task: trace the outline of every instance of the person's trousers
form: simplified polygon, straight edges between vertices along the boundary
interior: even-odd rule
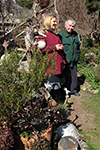
[[[71,91],[71,93],[73,93],[77,92],[77,65],[72,66],[74,67],[68,67],[70,66],[66,65],[66,86],[69,91]]]

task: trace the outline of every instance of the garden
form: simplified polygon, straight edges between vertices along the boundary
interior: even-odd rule
[[[30,58],[30,62],[29,71],[25,71],[24,65],[22,65],[22,69],[20,72],[18,69],[18,64],[24,53],[17,52],[17,47],[14,51],[10,52],[10,54],[4,57],[5,58],[1,61],[0,68],[0,97],[1,101],[0,102],[0,134],[2,138],[1,143],[1,149],[13,149],[15,150],[16,141],[19,139],[19,147],[22,142],[20,140],[22,139],[23,143],[27,138],[27,141],[24,147],[26,149],[55,149],[57,148],[57,136],[55,132],[58,126],[68,122],[68,114],[69,112],[68,105],[64,105],[64,101],[60,98],[59,105],[53,109],[46,100],[45,95],[38,90],[44,85],[48,78],[46,75],[46,68],[50,63],[50,61],[47,65],[48,55],[49,54],[43,55],[39,55],[38,49],[36,48],[33,49],[33,54]],[[80,49],[81,55],[78,65],[78,73],[82,76],[84,76],[87,82],[91,85],[90,89],[98,90],[98,94],[100,91],[100,75],[99,77],[100,71],[100,44],[98,40],[90,45],[89,39],[84,39],[82,45]],[[49,130],[52,130],[52,141],[51,136],[47,137]],[[50,70],[52,74],[52,71],[54,68]],[[54,63],[52,58],[52,64]],[[23,148],[23,144],[20,146]],[[50,143],[53,142],[53,145]]]
[[[32,24],[40,25],[37,24],[42,20],[36,18],[35,15],[41,14],[41,12],[48,11],[51,7],[57,14],[56,6],[53,2],[48,9],[41,9],[36,12],[37,8],[37,4],[34,8],[34,16],[28,19],[24,21],[23,17],[19,17],[22,23],[10,24],[9,32],[6,32],[4,27],[4,34],[0,38],[3,39],[1,42],[6,38],[11,40],[5,41],[3,47],[3,52],[0,46],[0,57],[3,53],[3,59],[0,59],[0,149],[5,150],[40,150],[38,149],[47,150],[56,150],[58,146],[58,140],[56,131],[59,126],[69,122],[68,117],[71,111],[70,102],[64,105],[64,99],[65,101],[64,93],[59,93],[59,99],[57,107],[51,107],[47,101],[48,97],[48,93],[45,92],[44,88],[44,83],[48,80],[49,76],[46,76],[46,68],[52,64],[54,64],[53,59],[51,59],[52,61],[47,63],[48,57],[48,53],[44,54],[46,55],[39,54],[39,49],[35,46],[30,49],[28,49],[31,53],[27,53],[26,49],[25,44],[21,39],[25,36],[25,32],[26,27],[37,27]],[[81,89],[79,89],[82,96],[82,91],[83,93],[83,97],[77,98],[75,102],[76,102],[77,107],[80,107],[77,102],[82,100],[82,105],[86,108],[85,113],[87,111],[95,114],[94,122],[96,123],[96,127],[89,131],[85,130],[81,131],[82,135],[83,134],[87,144],[88,144],[89,150],[96,150],[100,148],[99,146],[100,136],[99,132],[100,128],[99,110],[100,88],[100,35],[99,33],[95,35],[95,39],[88,37],[81,40],[80,54],[81,52],[80,58],[78,64],[78,74],[85,79],[85,81],[89,83],[89,89],[90,95],[87,95],[88,87],[85,88],[86,92],[84,93]],[[4,14],[3,19],[4,22],[5,16],[4,9],[1,9],[2,15]],[[54,65],[51,69],[50,76],[54,69]],[[28,67],[24,64],[28,59]],[[78,111],[74,110],[73,112],[77,115]],[[12,46],[8,49],[10,41]],[[63,17],[58,17],[61,22]],[[96,91],[96,94],[91,93],[91,91]],[[83,112],[81,108],[79,115]],[[20,11],[16,14],[20,16]],[[64,15],[69,14],[64,12],[63,16]],[[13,49],[12,44],[15,44]],[[59,2],[59,9],[61,8]],[[70,3],[68,6],[70,10]],[[10,11],[10,17],[12,15]],[[19,51],[19,46],[21,48]],[[70,101],[70,98],[67,100]]]

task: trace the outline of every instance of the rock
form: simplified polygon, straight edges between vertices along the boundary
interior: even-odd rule
[[[62,138],[61,139],[58,143],[58,150],[78,150],[78,144],[77,140],[73,137],[69,136],[66,136]]]
[[[91,86],[88,82],[84,81],[86,82],[82,85],[81,84],[81,88],[83,91],[87,91],[86,90],[90,92],[91,93],[95,94],[99,92],[98,88],[97,90],[93,90],[92,91]]]

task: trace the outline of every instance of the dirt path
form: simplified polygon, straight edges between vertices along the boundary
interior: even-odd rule
[[[79,130],[84,130],[82,131],[86,130],[87,131],[91,129],[95,129],[95,125],[93,121],[95,116],[93,114],[87,113],[87,112],[83,104],[83,101],[84,103],[85,99],[83,99],[83,96],[87,94],[85,92],[81,92],[80,95],[81,96],[76,96],[72,95],[68,100],[70,112],[70,114],[68,118],[68,120],[69,118],[72,122],[73,120],[76,126]],[[87,96],[88,98],[88,95]]]

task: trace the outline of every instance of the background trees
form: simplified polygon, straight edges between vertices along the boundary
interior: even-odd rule
[[[1,19],[3,27],[4,34],[5,34],[5,30],[4,23],[6,17],[11,14],[12,10],[11,8],[12,4],[12,1],[10,0],[3,0],[5,1],[0,0],[0,11]]]
[[[22,7],[26,8],[31,9],[33,5],[33,2],[36,0],[16,0],[16,3],[20,5]]]
[[[100,27],[100,0],[94,0],[96,1],[92,0],[86,0],[85,3],[86,6],[90,14],[91,13],[92,13],[96,11],[99,11],[98,19],[99,21],[99,29]]]

